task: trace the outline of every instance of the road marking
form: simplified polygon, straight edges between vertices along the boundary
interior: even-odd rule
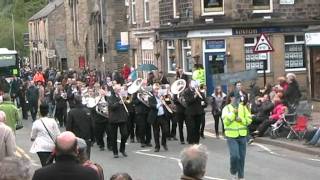
[[[28,158],[26,159],[30,160],[31,164],[34,166],[41,167],[41,165],[39,164],[34,160],[21,148],[17,146],[16,149],[16,156],[21,157],[19,158],[23,157]]]
[[[279,156],[282,156],[279,154],[274,152],[269,148],[261,144],[257,143],[253,143],[251,144],[257,146],[271,154]]]
[[[168,159],[173,160],[177,162],[180,169],[182,170],[183,168],[181,161],[179,158],[170,157],[161,155],[154,154],[150,153],[145,153],[151,151],[151,149],[146,149],[144,150],[140,150],[135,152],[135,153],[148,156],[153,157],[161,158],[164,159]],[[207,176],[204,176],[204,179],[217,180],[226,180],[228,179],[224,179]]]
[[[320,162],[320,159],[317,159],[312,158],[308,159],[308,160]]]

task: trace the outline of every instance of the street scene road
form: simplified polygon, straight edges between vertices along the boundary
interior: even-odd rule
[[[101,165],[104,170],[105,179],[108,179],[113,174],[117,172],[127,172],[136,180],[178,180],[182,172],[179,162],[180,154],[181,150],[188,145],[180,145],[179,141],[169,141],[168,144],[169,151],[165,151],[161,149],[159,153],[155,153],[153,148],[140,148],[140,144],[127,142],[127,159],[121,156],[117,159],[113,158],[112,152],[105,151],[101,151],[95,144],[91,153],[91,160]],[[247,147],[247,157],[245,171],[245,178],[251,180],[268,180],[272,179],[279,180],[286,180],[317,179],[320,175],[320,157],[313,156],[295,152],[278,147],[255,143]],[[213,121],[210,114],[207,115],[207,125],[206,138],[201,140],[201,143],[207,146],[209,153],[209,157],[207,167],[207,171],[204,179],[211,180],[231,180],[229,170],[229,153],[225,139],[218,139],[209,131],[213,125]],[[17,131],[17,144],[23,149],[28,152],[31,145],[30,137],[31,119],[24,121],[25,127],[21,130]],[[29,154],[33,160],[33,165],[35,169],[40,168],[39,158],[34,154]]]

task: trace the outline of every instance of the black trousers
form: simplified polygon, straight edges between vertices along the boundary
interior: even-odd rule
[[[169,137],[175,137],[176,135],[177,124],[176,113],[174,113],[170,115],[170,120],[167,122],[169,123],[170,133]]]
[[[28,119],[28,104],[24,103],[26,102],[21,102],[21,105],[20,103],[22,110],[22,118],[26,120]]]
[[[38,104],[30,104],[29,102],[29,108],[31,115],[33,121],[37,120],[36,119],[37,114],[38,110]]]
[[[165,116],[158,116],[155,122],[152,124],[153,128],[154,139],[155,143],[155,147],[156,149],[160,149],[160,140],[159,142],[160,136],[160,128],[162,133],[161,138],[161,145],[166,146],[166,139],[169,133],[169,129],[167,120]]]
[[[205,113],[201,115],[201,120],[200,131],[200,135],[203,136],[204,136],[204,132],[206,123],[205,118]]]
[[[130,139],[134,139],[135,135],[135,114],[134,112],[130,112],[129,116],[128,117],[128,128]]]
[[[108,148],[111,147],[110,132],[108,135],[107,129],[108,123],[106,122],[96,122],[95,125],[95,137],[97,144],[100,148],[104,148],[105,147],[104,136],[106,133],[107,135],[107,144]]]
[[[54,163],[52,162],[48,162],[47,164],[47,161],[50,156],[51,152],[37,152],[37,154],[40,160],[42,167],[46,166],[47,165]]]
[[[140,143],[143,144],[150,144],[151,138],[151,125],[147,122],[147,118],[148,114],[137,114],[135,115],[136,129],[137,136],[140,140]]]
[[[65,107],[56,107],[55,117],[58,119],[60,127],[63,127],[61,126],[66,125],[67,113],[67,108]]]
[[[176,113],[175,115],[178,122],[179,134],[180,142],[184,142],[184,132],[183,130],[185,122],[186,124],[186,119],[185,119],[186,117],[184,113]]]
[[[214,126],[215,130],[215,132],[218,137],[219,134],[219,126],[220,120],[221,118],[222,129],[223,135],[224,133],[224,127],[221,116],[220,114],[216,115],[213,115],[215,125],[214,123],[215,128]]]
[[[257,129],[258,132],[259,130],[258,136],[262,137],[269,127],[277,121],[275,120],[271,120],[267,119],[263,122],[262,122]]]
[[[118,154],[117,137],[118,132],[118,128],[119,128],[121,137],[120,147],[119,151],[121,152],[125,152],[125,144],[127,140],[128,136],[128,131],[127,122],[122,122],[120,123],[110,123],[111,137],[112,146],[113,152],[114,154]]]
[[[88,160],[89,158],[90,160],[91,151],[92,141],[91,140],[89,141],[90,140],[85,140],[85,141],[87,145],[86,150]]]
[[[202,119],[202,114],[198,114],[200,115],[187,115],[186,119],[187,133],[187,140],[189,144],[198,144],[200,140],[200,126]]]

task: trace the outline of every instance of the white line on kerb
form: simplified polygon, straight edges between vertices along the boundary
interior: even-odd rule
[[[257,143],[253,143],[251,144],[259,147],[271,154],[279,156],[281,155],[272,151],[272,150],[265,146],[261,144]]]
[[[320,162],[320,159],[309,158],[311,159],[308,160]]]

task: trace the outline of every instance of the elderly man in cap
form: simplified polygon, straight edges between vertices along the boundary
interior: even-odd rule
[[[84,167],[79,163],[77,158],[78,154],[78,150],[77,139],[75,135],[71,132],[67,131],[62,133],[57,137],[55,150],[56,152],[56,163],[37,170],[36,171],[33,177],[33,180],[58,180],[56,179],[63,180],[100,180],[96,171],[90,168]]]
[[[6,118],[6,116],[4,112],[2,111],[0,111],[0,161],[4,158],[9,156],[13,156],[16,149],[16,146],[14,134],[10,127],[5,124]]]

